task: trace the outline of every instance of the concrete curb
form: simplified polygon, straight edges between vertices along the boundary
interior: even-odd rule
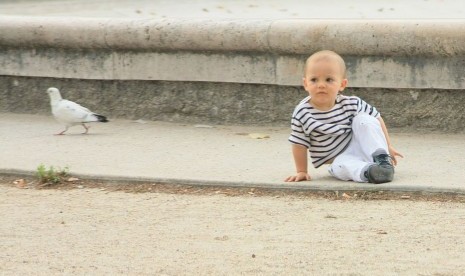
[[[195,179],[158,178],[114,176],[93,174],[73,174],[73,176],[81,179],[90,180],[130,184],[149,183],[153,183],[173,185],[180,185],[204,187],[221,187],[244,188],[260,188],[274,190],[305,191],[323,192],[365,191],[378,191],[404,193],[442,194],[454,194],[465,195],[465,190],[461,189],[441,188],[425,186],[397,186],[394,184],[381,184],[379,185],[354,183],[352,182],[328,185],[324,184],[309,184],[304,182],[296,183],[285,183],[281,184],[271,183],[243,182],[235,182]],[[35,175],[34,171],[11,169],[0,169],[0,175],[18,176],[18,177]]]

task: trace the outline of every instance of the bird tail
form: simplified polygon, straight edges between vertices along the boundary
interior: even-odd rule
[[[105,116],[98,114],[93,114],[97,119],[98,122],[103,122],[105,123],[110,121],[105,117]]]

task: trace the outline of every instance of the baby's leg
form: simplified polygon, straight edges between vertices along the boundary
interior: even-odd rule
[[[347,149],[337,157],[335,159],[329,169],[330,174],[339,179],[348,181],[363,182],[367,182],[368,180],[365,174],[369,167],[374,164],[373,156],[376,155],[388,152],[386,140],[379,121],[375,118],[367,114],[361,113],[354,117],[352,124],[353,137]]]
[[[363,182],[367,182],[367,178],[363,174],[372,163],[361,160],[360,156],[353,155],[350,148],[348,148],[336,158],[331,165],[328,170],[331,175],[341,180],[348,181]]]
[[[353,134],[352,141],[354,144],[354,152],[362,158],[362,160],[369,162],[373,162],[373,154],[376,152],[381,152],[388,153],[388,149],[386,139],[380,124],[379,120],[365,113],[361,113],[353,118],[352,127]]]

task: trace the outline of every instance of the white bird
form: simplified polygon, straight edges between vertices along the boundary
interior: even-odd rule
[[[90,127],[85,125],[85,123],[94,122],[109,122],[105,116],[95,113],[84,107],[76,103],[62,98],[60,91],[56,88],[52,87],[47,89],[50,99],[52,113],[57,121],[65,125],[65,130],[55,135],[63,135],[67,131],[69,127],[80,124],[85,128],[85,132],[82,134],[87,134]]]

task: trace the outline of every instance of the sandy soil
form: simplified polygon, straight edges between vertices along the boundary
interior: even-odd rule
[[[175,190],[160,190],[154,185],[140,185],[133,189],[114,189],[111,185],[83,183],[76,183],[51,189],[19,188],[3,178],[0,189],[0,275],[7,275],[215,275],[307,275],[314,274],[349,275],[465,275],[465,269],[465,205],[462,197],[449,200],[445,197],[420,199],[416,196],[396,195],[379,200],[361,200],[353,194],[327,198],[322,194],[316,196],[294,193],[220,189],[216,188],[180,187]]]

